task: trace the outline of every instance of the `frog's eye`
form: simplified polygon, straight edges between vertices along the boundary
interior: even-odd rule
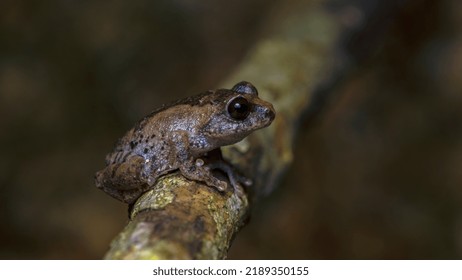
[[[239,120],[244,120],[249,115],[251,108],[251,104],[243,97],[240,96],[233,99],[228,103],[227,110],[232,119]]]
[[[258,92],[256,88],[250,83],[245,81],[241,81],[232,88],[232,91],[242,94],[250,94],[258,96]]]

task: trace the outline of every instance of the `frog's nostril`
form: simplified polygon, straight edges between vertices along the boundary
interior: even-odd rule
[[[268,108],[266,108],[264,114],[265,112],[265,117],[269,118],[272,121],[275,117],[275,112],[272,110]]]

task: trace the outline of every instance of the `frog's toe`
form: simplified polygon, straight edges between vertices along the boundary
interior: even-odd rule
[[[245,177],[241,177],[239,181],[247,187],[248,187],[252,186],[253,182],[251,179]]]
[[[153,186],[157,180],[157,178],[153,176],[147,176],[147,178],[145,180],[148,186]]]
[[[222,181],[218,181],[215,185],[214,187],[218,190],[218,191],[223,192],[227,189],[228,185],[226,182]]]

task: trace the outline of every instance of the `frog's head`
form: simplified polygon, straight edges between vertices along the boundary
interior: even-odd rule
[[[255,130],[269,126],[275,117],[275,111],[271,103],[265,101],[259,98],[257,89],[251,83],[243,81],[237,84],[230,90],[217,90],[215,93],[215,108],[207,123],[204,127],[203,131],[210,141],[214,141],[219,146],[229,145],[238,142]]]

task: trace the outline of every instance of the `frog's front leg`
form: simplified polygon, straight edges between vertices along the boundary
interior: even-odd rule
[[[233,168],[233,166],[229,163],[223,159],[219,159],[221,160],[216,160],[212,161],[207,164],[207,168],[211,170],[215,169],[220,170],[226,174],[232,186],[237,194],[242,194],[244,193],[244,189],[243,189],[241,184],[245,185],[246,187],[250,187],[252,184],[252,180],[242,175]],[[200,158],[198,161],[201,160]]]
[[[190,154],[189,145],[188,133],[185,131],[176,131],[171,133],[172,147],[175,147],[175,152],[173,153],[175,156],[175,161],[179,163],[178,167],[182,175],[188,179],[192,180],[197,181],[205,182],[208,186],[215,187],[217,190],[222,191],[226,190],[227,186],[226,182],[220,180],[213,175],[210,169],[205,167],[200,161],[196,161],[196,159]]]
[[[144,192],[149,189],[150,185],[148,184],[148,180],[145,169],[146,163],[143,157],[136,155],[132,155],[123,162],[111,164],[104,169],[96,173],[95,178],[96,186],[115,198],[126,203],[131,204]]]

